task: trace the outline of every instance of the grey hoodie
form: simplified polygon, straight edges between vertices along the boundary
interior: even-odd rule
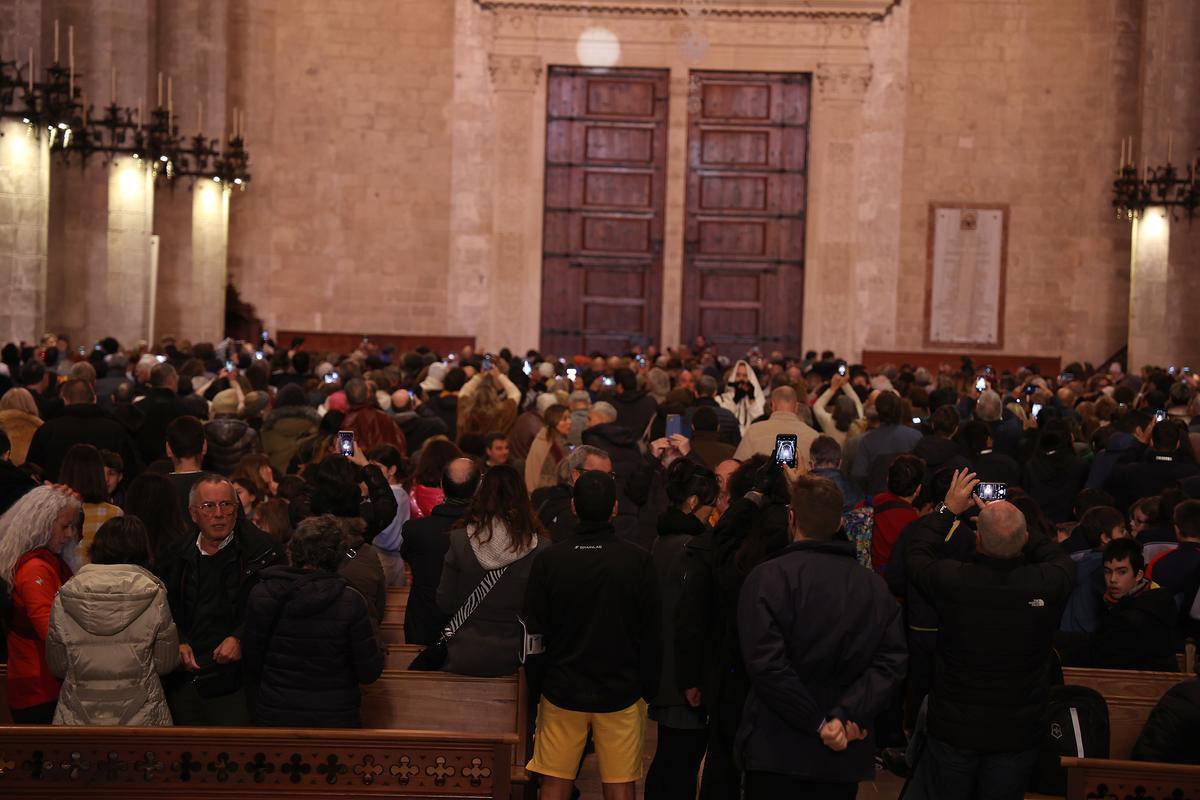
[[[146,570],[133,565],[104,565],[88,564],[62,587],[53,605],[45,655],[52,672],[64,681],[53,723],[65,725],[112,725],[167,726],[173,724],[158,676],[171,672],[179,662],[178,634],[168,606],[164,584]]]

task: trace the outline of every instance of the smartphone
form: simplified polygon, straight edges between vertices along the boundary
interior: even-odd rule
[[[645,367],[647,362],[644,355],[639,354],[635,356],[635,360],[640,366]]]
[[[576,380],[577,372],[576,368],[572,367],[568,367],[566,370],[566,375],[569,381],[573,382]]]
[[[523,364],[522,371],[526,376],[530,376],[532,371],[532,367],[529,361],[525,360]]]
[[[1168,368],[1168,374],[1172,376],[1176,374],[1176,367],[1173,365]]]
[[[264,356],[264,352],[260,350],[255,352],[255,359],[258,360],[263,360]]]
[[[324,382],[328,384],[332,384],[338,382],[339,376],[336,371],[331,371],[326,373],[324,377]]]
[[[263,342],[267,342],[270,337],[269,331],[265,329],[261,332],[261,337]]]
[[[981,376],[976,380],[975,387],[976,391],[981,393],[987,389],[987,382],[985,378]]]
[[[342,455],[348,458],[352,457],[354,453],[354,433],[351,431],[339,431],[337,434],[337,440],[338,452]]]
[[[606,388],[611,388],[615,387],[615,379],[611,377],[605,377],[602,379],[602,383]]]
[[[1159,423],[1164,422],[1167,418],[1167,411],[1164,409],[1157,409],[1154,413],[1154,422]]]
[[[164,363],[167,361],[167,357],[164,355],[156,355],[155,357],[159,364],[160,363]]]
[[[672,436],[682,434],[682,423],[680,414],[668,414],[666,419],[665,430],[665,435],[669,440]]]
[[[839,363],[837,369],[837,373],[841,376],[845,376],[847,373],[847,369],[845,363]]]
[[[234,362],[231,360],[226,360],[225,364],[225,368],[226,372],[232,372],[234,368]]]
[[[1043,407],[1043,405],[1038,403],[1034,403],[1031,407],[1031,415],[1036,419]]]
[[[792,468],[797,467],[797,436],[794,434],[777,434],[773,456],[775,463]]]
[[[1006,499],[1007,489],[1006,483],[994,482],[980,482],[975,489],[975,493],[979,498],[985,502],[989,502]]]
[[[912,416],[912,424],[915,425],[919,425],[922,423],[922,419],[918,416],[914,416],[913,418]]]
[[[491,355],[485,355],[485,356],[482,362],[482,371],[489,371],[493,369],[493,360]]]

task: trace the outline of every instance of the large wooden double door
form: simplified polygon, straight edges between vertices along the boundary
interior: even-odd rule
[[[550,68],[548,90],[541,348],[552,353],[623,352],[632,344],[662,343],[661,324],[664,212],[666,191],[668,74],[665,70]],[[688,152],[682,305],[684,341],[701,334],[730,353],[761,343],[769,349],[798,350],[801,328],[809,92],[809,76],[801,74],[694,72],[690,74]]]

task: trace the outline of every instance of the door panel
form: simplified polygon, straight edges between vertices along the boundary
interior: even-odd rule
[[[698,334],[726,347],[730,354],[761,342],[767,349],[798,350],[800,342],[805,232],[807,134],[810,83],[807,74],[693,72],[691,81],[701,101],[690,107],[683,310],[683,334],[688,342]]]
[[[562,355],[597,350],[623,352],[633,343],[659,342],[662,282],[663,209],[665,193],[668,72],[664,70],[597,70],[551,67],[548,86],[541,347],[544,351]]]

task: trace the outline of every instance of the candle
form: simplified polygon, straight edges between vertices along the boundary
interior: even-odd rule
[[[157,106],[161,108],[163,99],[162,90],[163,74],[159,70],[157,78]]]
[[[197,126],[198,130],[202,130],[203,126],[203,101],[198,99],[197,104]]]
[[[167,81],[167,102],[169,116],[173,110],[173,82],[172,78],[168,76]]]
[[[74,95],[73,91],[74,71],[73,26],[68,26],[68,58],[69,86],[68,99],[73,100]]]
[[[83,118],[83,127],[86,128],[88,124],[88,102],[86,92],[82,96]]]
[[[135,126],[140,127],[141,126],[142,112],[143,102],[143,98],[139,97],[138,102],[135,121]]]
[[[1173,147],[1173,134],[1169,133],[1168,135],[1167,158],[1167,163],[1170,164],[1171,163]]]
[[[54,23],[54,63],[57,63],[59,59],[59,20],[55,18]]]
[[[110,104],[115,106],[116,82],[116,71],[115,66],[112,66],[110,73]]]
[[[233,108],[233,116],[231,126],[231,138],[237,138],[237,118],[238,110],[235,105]]]
[[[1124,167],[1125,159],[1125,147],[1126,145],[1125,138],[1123,137],[1120,144],[1120,158],[1119,163],[1120,165],[1119,169]]]

